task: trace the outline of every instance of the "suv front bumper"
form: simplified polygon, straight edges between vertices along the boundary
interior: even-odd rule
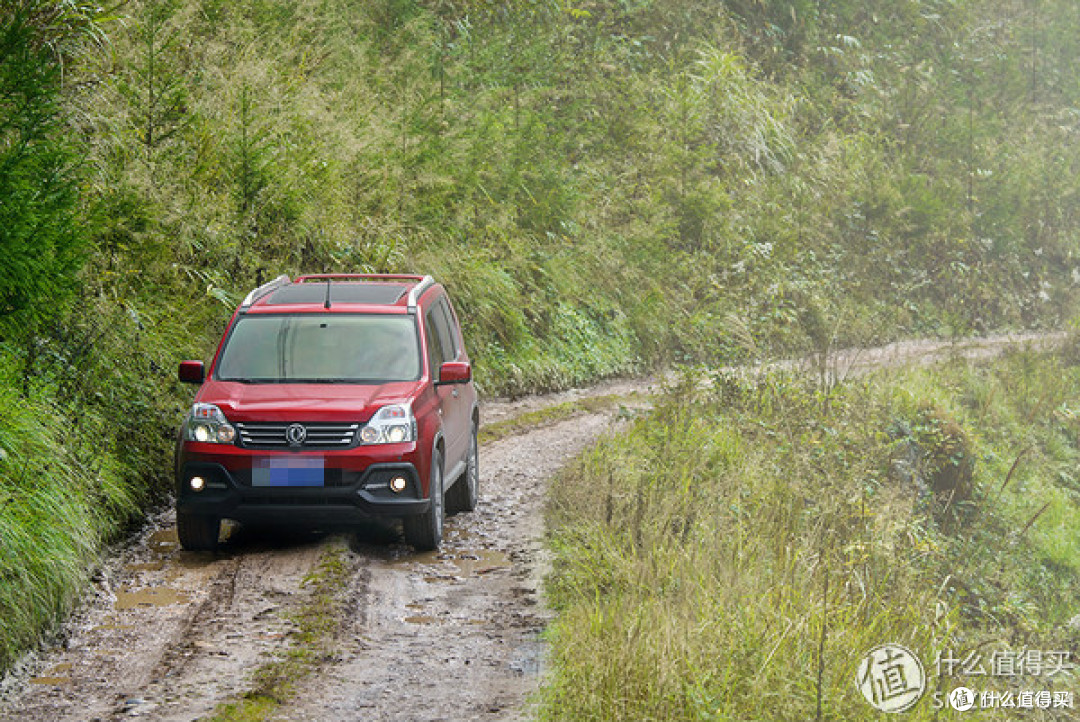
[[[415,465],[407,462],[374,463],[361,472],[338,469],[326,469],[326,484],[314,487],[287,486],[275,487],[252,486],[250,471],[230,471],[219,462],[192,460],[181,465],[177,482],[177,509],[179,513],[225,518],[248,524],[275,524],[317,526],[346,526],[371,518],[409,516],[426,512],[431,502],[422,496],[420,480]],[[397,475],[407,481],[405,490],[396,493],[390,490],[389,481]],[[191,489],[190,479],[196,476],[203,477],[206,486],[198,492]]]

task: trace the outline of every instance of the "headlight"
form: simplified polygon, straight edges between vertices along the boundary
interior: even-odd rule
[[[403,443],[415,441],[417,436],[415,419],[409,405],[391,405],[380,408],[360,432],[360,439],[365,444]]]
[[[236,436],[236,430],[228,421],[221,410],[215,405],[211,404],[197,403],[192,408],[184,423],[183,430],[183,439],[190,441],[196,441],[206,443],[229,444],[234,443]]]

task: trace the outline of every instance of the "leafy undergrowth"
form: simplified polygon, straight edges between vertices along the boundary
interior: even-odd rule
[[[824,391],[808,379],[777,374],[753,381],[718,376],[705,392],[690,378],[671,389],[652,414],[588,451],[556,485],[549,512],[555,565],[547,587],[559,617],[550,630],[553,671],[543,695],[543,717],[551,719],[864,719],[874,713],[855,684],[859,662],[871,647],[900,643],[921,655],[930,688],[908,718],[935,718],[934,695],[962,685],[977,689],[1076,690],[1073,675],[974,677],[941,675],[934,661],[979,652],[985,669],[995,651],[1071,651],[1074,663],[1080,638],[1075,590],[1080,582],[1080,448],[1080,367],[1076,353],[1046,356],[1021,353],[984,367],[957,362],[941,368],[879,375]],[[1070,709],[1024,710],[1032,719],[1049,719]]]

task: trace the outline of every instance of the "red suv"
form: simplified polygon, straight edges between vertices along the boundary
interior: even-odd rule
[[[279,278],[252,291],[235,312],[208,371],[201,361],[183,361],[179,369],[180,381],[202,384],[179,432],[176,459],[176,500],[179,541],[186,550],[215,549],[223,517],[246,523],[341,529],[371,516],[402,518],[406,541],[421,550],[437,549],[442,537],[444,514],[475,509],[478,492],[478,404],[460,328],[445,289],[428,276],[329,274]]]

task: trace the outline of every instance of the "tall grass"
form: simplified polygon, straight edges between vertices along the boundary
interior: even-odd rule
[[[121,526],[136,514],[143,500],[138,489],[119,472],[117,460],[102,454],[73,428],[75,420],[47,406],[20,399],[9,389],[0,387],[0,447],[5,451],[0,466],[0,669],[9,665],[19,653],[37,641],[41,632],[57,627],[78,600],[99,557],[102,545],[113,538]]]
[[[1062,420],[1060,406],[1080,394],[1080,368],[1058,358],[1021,355],[987,368],[957,364],[941,370],[886,374],[825,392],[807,379],[775,375],[752,383],[723,377],[706,393],[689,382],[671,389],[654,412],[587,452],[556,484],[549,514],[555,565],[547,586],[558,616],[550,631],[553,673],[543,694],[543,717],[551,719],[633,719],[798,720],[823,719],[866,719],[872,712],[854,683],[859,661],[870,648],[893,641],[920,653],[934,684],[958,685],[959,680],[938,679],[932,664],[938,651],[974,649],[982,644],[1045,649],[1074,649],[1080,635],[1067,621],[1076,613],[1073,594],[1080,572],[1075,530],[1080,522],[1080,497],[1061,478],[1080,454],[1073,420]],[[1017,452],[1031,449],[1008,486],[1001,488]],[[936,718],[930,699],[911,712],[912,719]],[[973,458],[971,488],[955,480]]]
[[[189,324],[198,325],[202,318],[141,313],[113,297],[98,297],[90,286],[79,295],[80,310],[49,335],[33,340],[31,359],[15,344],[0,344],[0,670],[55,629],[80,598],[106,544],[114,542],[153,500],[161,500],[171,487],[170,465],[175,426],[184,404],[174,394],[179,384],[172,375],[176,360],[191,352]]]

